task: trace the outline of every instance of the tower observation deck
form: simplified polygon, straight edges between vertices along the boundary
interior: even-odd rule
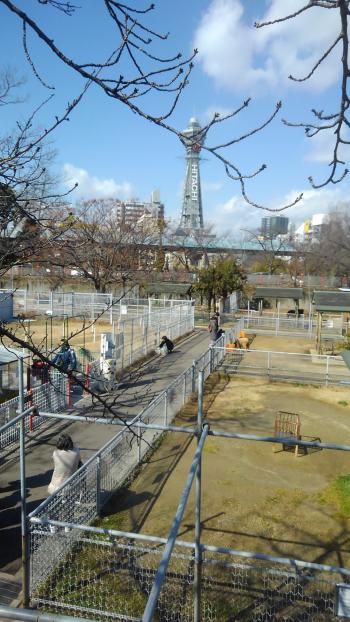
[[[189,127],[182,132],[186,149],[186,158],[187,164],[180,225],[180,229],[199,229],[203,228],[203,217],[200,174],[199,163],[200,157],[200,153],[205,137],[201,131],[201,127],[196,118],[192,117],[189,122]]]

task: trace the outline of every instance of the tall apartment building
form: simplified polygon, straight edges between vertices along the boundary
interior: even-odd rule
[[[269,238],[274,238],[280,235],[286,235],[288,232],[289,219],[287,217],[279,216],[274,216],[270,217],[263,217],[261,220],[261,226],[260,230],[262,237]]]
[[[134,199],[122,201],[119,202],[117,206],[117,217],[120,224],[124,225],[135,224],[145,220],[149,221],[154,220],[154,222],[164,221],[164,205],[160,200],[160,194],[158,190],[152,191],[151,199],[149,202],[134,200]]]

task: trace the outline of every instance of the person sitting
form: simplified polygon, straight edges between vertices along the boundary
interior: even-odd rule
[[[168,338],[165,335],[164,337],[163,335],[162,340],[159,345],[159,349],[167,354],[171,353],[174,349],[174,345],[172,341]]]
[[[57,441],[56,448],[53,453],[54,470],[51,481],[48,487],[48,493],[51,494],[55,492],[79,467],[81,459],[80,454],[80,450],[74,446],[72,439],[68,434],[61,434]]]
[[[52,363],[58,366],[61,371],[65,372],[72,371],[76,370],[77,364],[77,360],[76,355],[74,351],[71,347],[68,341],[63,341],[60,351],[56,354],[52,360]]]

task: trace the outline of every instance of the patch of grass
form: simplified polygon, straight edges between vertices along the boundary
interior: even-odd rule
[[[203,452],[207,454],[217,454],[219,450],[217,442],[215,439],[208,437],[210,438],[207,438],[205,443],[204,445]]]
[[[348,402],[344,400],[339,400],[341,401],[336,402],[340,405],[344,406],[348,406],[349,402]]]
[[[96,526],[107,529],[114,530],[124,531],[125,527],[125,514],[121,512],[112,514],[96,520],[95,525]]]
[[[340,513],[345,517],[350,518],[350,474],[348,475],[341,475],[335,478],[335,480],[321,493],[320,498],[321,502],[326,503],[330,503],[335,505]]]

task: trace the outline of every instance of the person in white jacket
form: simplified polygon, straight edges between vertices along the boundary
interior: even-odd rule
[[[74,446],[73,442],[70,436],[66,434],[61,434],[57,441],[56,448],[53,453],[54,470],[51,481],[48,487],[48,493],[51,495],[76,471],[81,463],[80,449]]]

